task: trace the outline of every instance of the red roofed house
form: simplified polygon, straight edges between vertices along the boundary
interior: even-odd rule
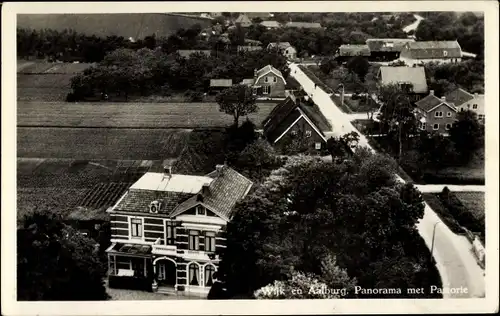
[[[274,108],[269,115],[263,122],[264,135],[267,140],[281,152],[293,139],[300,138],[301,140],[310,142],[311,150],[318,151],[322,150],[326,143],[327,139],[324,133],[331,130],[331,126],[314,103],[303,98],[297,97],[292,94]]]
[[[480,94],[476,93],[472,94],[460,88],[458,88],[453,91],[445,95],[446,101],[452,104],[456,107],[459,112],[469,110],[476,113],[479,122],[483,124],[485,123],[485,113],[484,98],[484,94]]]
[[[428,41],[420,42],[416,42],[412,42],[406,43],[400,54],[400,60],[404,61],[406,65],[410,66],[423,64],[431,62],[444,63],[453,63],[460,62],[462,57],[462,51],[458,41]]]
[[[252,87],[255,95],[260,97],[281,98],[285,98],[285,88],[287,83],[281,72],[277,69],[270,65],[267,65],[259,70],[255,70],[254,74],[254,78],[250,79],[244,79],[242,83],[248,85]]]
[[[447,101],[445,96],[440,98],[434,95],[434,91],[432,89],[429,95],[415,103],[416,107],[416,116],[419,123],[419,129],[442,134],[448,134],[448,131],[456,120],[457,108],[451,103]]]
[[[132,185],[113,207],[109,209],[111,228],[111,245],[107,250],[109,266],[109,287],[139,288],[145,290],[176,294],[199,296],[203,297],[207,295],[214,280],[214,273],[218,270],[219,258],[215,253],[216,249],[225,248],[225,240],[224,233],[226,225],[232,218],[234,205],[246,196],[253,185],[251,181],[234,170],[224,165],[217,165],[214,171],[204,176],[173,174],[170,167],[162,173],[148,172]]]

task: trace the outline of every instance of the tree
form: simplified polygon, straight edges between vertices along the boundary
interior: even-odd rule
[[[219,105],[219,110],[233,116],[234,120],[234,125],[237,126],[239,125],[239,118],[246,115],[257,112],[258,108],[256,104],[256,98],[253,94],[251,88],[245,85],[236,85],[224,90],[216,96],[216,100]]]
[[[352,72],[356,74],[361,81],[364,81],[365,77],[365,76],[368,72],[370,65],[367,59],[363,57],[359,56],[358,56],[351,58],[347,63],[347,68]]]
[[[49,212],[45,213],[37,212],[26,217],[22,225],[17,232],[17,254],[18,258],[17,275],[18,300],[52,300],[56,301],[103,300],[109,299],[103,283],[106,271],[106,265],[102,262],[95,246],[95,242],[80,234],[72,228],[63,224],[61,218]]]
[[[260,181],[265,177],[267,177],[272,170],[277,168],[280,164],[280,162],[274,151],[273,147],[266,141],[262,139],[258,139],[246,146],[244,150],[240,153],[235,165],[236,169],[240,171],[244,175],[255,181]]]
[[[458,153],[462,163],[468,163],[478,149],[484,147],[484,127],[478,122],[476,114],[474,112],[467,110],[468,111],[459,112],[457,116],[457,120],[450,129],[450,138],[453,142]]]

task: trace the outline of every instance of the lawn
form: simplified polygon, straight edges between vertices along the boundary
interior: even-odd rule
[[[484,192],[454,192],[455,195],[460,201],[470,212],[477,220],[484,221],[485,217],[485,196]]]
[[[201,127],[225,127],[233,123],[232,116],[219,111],[219,105],[215,103],[74,103],[52,102],[18,102],[17,113],[17,126],[78,127],[117,127],[140,128],[185,128],[189,129]],[[258,104],[258,112],[248,116],[257,126],[261,124],[277,103],[262,102]]]
[[[135,160],[133,159],[162,160],[168,158],[176,158],[182,150],[189,135],[189,131],[179,130],[153,129],[117,129],[95,128],[50,128],[28,127],[17,127],[17,156],[29,158],[74,158],[91,160],[96,159],[106,159],[111,160],[122,159]]]

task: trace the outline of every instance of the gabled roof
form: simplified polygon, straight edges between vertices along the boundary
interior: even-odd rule
[[[445,95],[446,99],[446,101],[451,103],[458,107],[459,106],[473,99],[474,99],[474,95],[473,95],[466,91],[460,88],[458,88],[453,91]]]
[[[413,91],[416,93],[426,93],[428,88],[425,75],[425,71],[424,67],[408,67],[402,66],[400,67],[382,66],[379,71],[380,76],[381,84],[385,85],[389,84],[408,83],[413,84]]]
[[[286,49],[290,47],[294,47],[288,42],[271,42],[270,44],[269,42],[268,49],[270,49],[277,48],[282,50]]]
[[[205,206],[224,219],[229,220],[232,216],[232,212],[234,207],[237,202],[244,198],[254,183],[233,169],[227,166],[219,166],[220,170],[215,170],[205,176],[213,179],[206,193],[199,193],[203,196],[201,199],[197,196],[192,197],[180,205],[170,216],[174,217],[178,215],[201,202]]]
[[[321,24],[316,22],[289,22],[284,26],[288,27],[299,28],[321,28]]]
[[[426,41],[420,42],[416,41],[407,43],[402,51],[402,56],[407,57],[414,59],[432,59],[455,58],[461,58],[462,56],[461,47],[457,41]]]
[[[456,108],[452,105],[451,105],[444,100],[441,99],[432,94],[431,94],[415,103],[417,107],[425,111],[426,112],[428,112],[432,110],[442,104],[444,104],[456,112]]]
[[[235,23],[251,23],[251,20],[244,14],[240,14],[236,20],[235,19]]]
[[[210,87],[231,87],[232,85],[232,79],[211,79],[210,82]]]
[[[275,21],[264,21],[260,23],[262,26],[272,28],[277,28],[281,27],[281,24],[279,22]]]
[[[414,42],[414,39],[402,38],[373,38],[365,40],[368,46],[370,51],[375,52],[399,52],[403,49],[405,44],[410,42]]]
[[[285,84],[286,84],[286,81],[281,72],[282,71],[280,71],[271,65],[267,65],[256,72],[255,78],[255,82],[256,82],[263,76],[271,72],[282,78]]]
[[[270,142],[274,142],[302,116],[306,119],[311,126],[318,131],[321,136],[324,137],[323,131],[331,130],[328,121],[324,117],[315,104],[305,105],[299,98],[287,97],[286,99],[277,105],[270,113],[263,123],[264,127],[264,134]]]
[[[352,44],[344,44],[339,47],[339,52],[340,56],[370,56],[370,50],[367,45],[363,44],[360,45],[356,44],[350,45]]]
[[[113,209],[116,211],[149,213],[150,203],[154,201],[161,201],[163,205],[159,211],[159,213],[170,215],[169,214],[181,203],[195,194],[187,193],[171,192],[150,190],[130,189],[129,190]]]

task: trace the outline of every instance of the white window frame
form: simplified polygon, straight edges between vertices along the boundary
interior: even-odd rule
[[[195,211],[197,216],[207,216],[207,211],[205,207],[201,205],[197,205],[199,206],[196,206]],[[200,210],[203,210],[203,212],[200,212]]]
[[[209,252],[215,252],[216,248],[216,233],[212,231],[207,231],[206,233],[205,231],[204,244],[204,251]],[[208,244],[208,241],[213,241],[209,243],[211,244]]]
[[[471,108],[476,109],[478,108],[478,105],[477,104],[473,104],[473,107]]]
[[[452,126],[450,123],[447,123],[445,127],[446,130],[450,130]]]
[[[144,218],[142,217],[129,217],[129,239],[137,239],[144,240]],[[141,221],[140,225],[141,231],[140,235],[136,236],[133,235],[133,227],[132,220],[139,220]]]
[[[448,55],[448,53],[445,49],[443,52],[444,57],[447,57]]]
[[[273,77],[273,83],[276,83],[277,81],[277,77]]]
[[[436,111],[435,113],[435,117],[438,118],[442,118],[443,116],[443,112],[441,111]]]
[[[268,95],[266,94],[270,94],[270,86],[263,86],[262,89],[262,93]]]
[[[439,130],[439,123],[434,123],[433,126],[433,130]]]
[[[311,137],[312,135],[312,131],[310,130],[306,130],[305,135],[307,137]]]
[[[266,84],[267,83],[269,82],[269,76],[266,76],[264,80]]]
[[[192,251],[199,251],[199,242],[200,232],[196,230],[190,230],[188,233],[188,249]],[[194,244],[192,248],[191,240],[192,236],[194,240]],[[193,233],[196,232],[196,234]]]
[[[316,150],[320,150],[321,148],[321,143],[320,142],[316,142],[315,144],[315,148]]]
[[[447,112],[447,117],[451,117],[452,116],[452,112]]]

